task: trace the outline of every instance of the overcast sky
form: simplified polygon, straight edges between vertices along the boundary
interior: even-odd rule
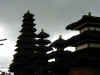
[[[39,30],[36,32],[39,32],[41,28],[44,28],[45,31],[50,34],[52,39],[57,38],[53,35],[57,35],[63,33],[65,35],[66,33],[66,38],[70,35],[68,34],[73,34],[65,30],[65,27],[69,24],[80,19],[82,15],[87,14],[90,10],[94,16],[100,16],[100,0],[0,0],[0,38],[6,38],[6,36],[8,40],[4,42],[4,46],[0,46],[0,65],[5,67],[6,66],[11,62],[12,55],[14,52],[14,45],[17,43],[15,43],[19,34],[20,28],[21,30],[22,19],[23,19],[22,17],[27,11],[28,10],[35,15],[35,19],[36,19],[35,23],[37,24],[36,27]]]

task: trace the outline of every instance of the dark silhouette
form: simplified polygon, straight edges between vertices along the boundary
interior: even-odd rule
[[[71,24],[66,27],[66,29],[77,30],[81,31],[80,32],[80,34],[73,37],[66,41],[67,46],[68,45],[67,41],[72,43],[69,44],[71,45],[72,44],[75,48],[76,46],[76,51],[72,53],[73,56],[72,63],[71,63],[69,75],[100,75],[100,71],[99,73],[100,69],[100,17],[92,16],[90,12],[89,13],[88,15],[84,15],[80,20]]]
[[[15,49],[16,52],[14,56],[13,62],[10,66],[10,68],[9,68],[11,72],[14,72],[14,75],[33,75],[34,73],[35,68],[36,68],[34,63],[34,59],[37,59],[35,58],[34,58],[37,52],[36,41],[36,39],[37,35],[35,34],[36,30],[34,27],[35,25],[37,25],[32,22],[36,20],[32,18],[35,16],[32,14],[28,11],[28,12],[24,14],[23,18],[25,18],[23,20],[22,29],[21,32],[20,30],[21,34],[18,38],[16,46],[18,47]]]
[[[38,44],[38,51],[37,49],[38,53],[37,52],[38,56],[36,61],[35,61],[37,65],[37,73],[40,75],[47,75],[48,73],[48,57],[47,52],[51,50],[51,48],[47,45],[51,43],[47,38],[50,37],[48,36],[50,35],[45,32],[44,32],[43,28],[40,33],[38,35],[37,46]]]
[[[100,67],[100,29],[100,17],[96,17],[91,15],[91,13],[90,11],[88,15],[85,15],[78,21],[71,24],[66,27],[67,31],[68,29],[73,30],[77,30],[81,33],[75,36],[74,36],[67,40],[64,40],[60,35],[58,39],[51,43],[50,40],[46,39],[49,37],[49,34],[48,34],[42,29],[40,33],[38,34],[35,33],[36,31],[35,27],[34,29],[35,24],[32,22],[36,20],[32,17],[35,16],[28,11],[23,17],[24,18],[23,21],[22,27],[21,34],[18,38],[16,46],[18,47],[15,49],[16,53],[15,53],[13,61],[9,68],[9,71],[14,72],[14,75],[95,75],[100,75],[100,71],[99,73]],[[65,51],[65,48],[69,46],[73,46],[77,49],[76,50],[75,52]],[[48,54],[48,53],[46,52],[51,51],[55,48],[57,50]],[[55,61],[51,62],[48,62],[49,59],[53,59],[54,57]]]
[[[63,38],[62,40],[61,34],[58,39],[53,42],[50,46],[51,47],[56,49],[56,51],[49,54],[50,59],[53,58],[55,58],[55,62],[53,62],[49,63],[49,64],[51,68],[52,69],[50,69],[53,74],[56,75],[66,75],[64,74],[68,75],[69,69],[69,65],[71,61],[71,52],[69,51],[64,51],[64,50],[66,47],[66,43],[64,42],[66,42]]]

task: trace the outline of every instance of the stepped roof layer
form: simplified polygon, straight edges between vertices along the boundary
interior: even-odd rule
[[[88,24],[92,25],[90,24],[95,23],[97,23],[93,25],[99,24],[100,25],[100,17],[93,16],[89,15],[84,15],[81,19],[76,22],[75,22],[71,24],[67,25],[66,29],[77,30],[79,29],[74,29],[77,27],[81,25]],[[99,27],[100,27],[100,26],[99,26]]]
[[[65,44],[66,41],[63,39],[61,35],[60,35],[58,39],[53,42],[50,46],[50,47],[59,48],[65,48],[66,47]]]
[[[51,53],[47,56],[50,58],[56,58],[63,57],[67,57],[71,56],[71,52],[69,51],[61,51],[63,52],[59,51],[55,51]]]
[[[80,33],[79,35],[74,36],[71,38],[65,41],[66,48],[68,46],[76,46],[82,43],[100,43],[100,32],[94,31],[85,31],[84,33]]]

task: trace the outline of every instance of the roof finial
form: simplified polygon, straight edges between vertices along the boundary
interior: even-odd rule
[[[28,8],[27,13],[30,13],[30,10]]]
[[[44,32],[44,29],[42,27],[41,32]]]
[[[24,18],[26,16],[34,16],[34,14],[30,13],[30,10],[26,10],[28,11],[24,14]]]
[[[59,39],[62,39],[62,35],[59,35]]]
[[[91,12],[89,10],[88,15],[89,16],[91,16]]]

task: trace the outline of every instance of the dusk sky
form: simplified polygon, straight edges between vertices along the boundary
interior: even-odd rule
[[[0,39],[5,38],[9,39],[0,43],[4,43],[4,45],[2,46],[0,46],[0,67],[7,67],[8,64],[11,63],[12,57],[14,53],[14,49],[16,44],[17,38],[18,37],[20,33],[18,32],[21,30],[22,20],[23,19],[22,17],[27,11],[28,10],[36,16],[33,18],[37,19],[35,21],[37,30],[37,34],[39,32],[41,28],[44,28],[45,32],[49,33],[51,35],[50,39],[56,39],[57,37],[57,35],[63,34],[64,38],[66,37],[66,39],[70,36],[76,33],[65,30],[65,27],[69,24],[78,20],[83,16],[81,15],[86,15],[90,10],[92,13],[92,15],[96,16],[100,16],[100,0],[0,0]]]

